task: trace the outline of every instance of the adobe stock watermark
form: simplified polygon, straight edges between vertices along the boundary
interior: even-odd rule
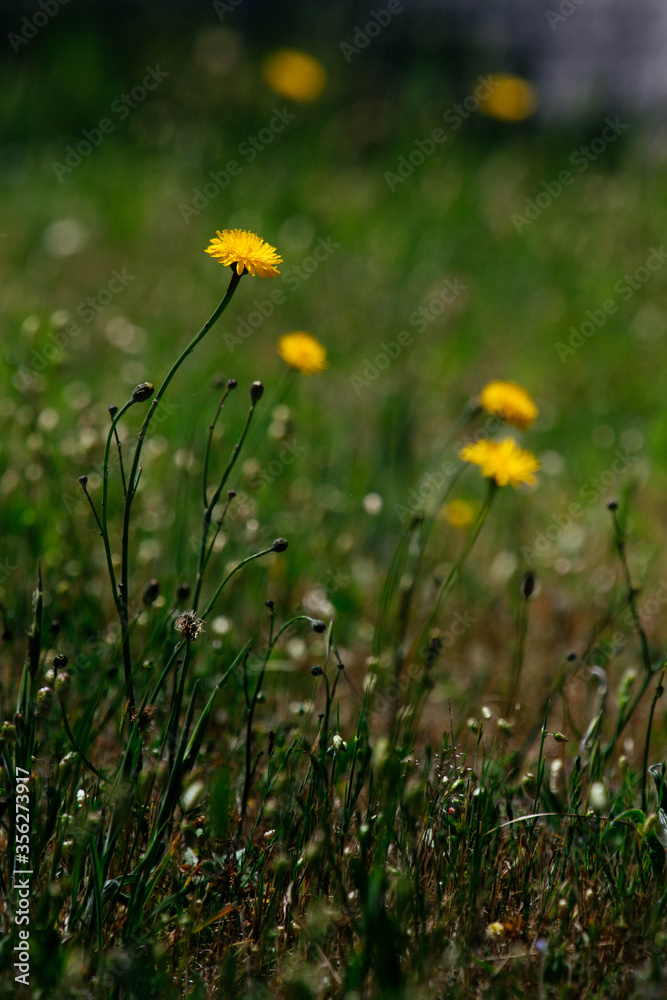
[[[33,873],[30,856],[30,818],[29,771],[17,766],[15,770],[16,787],[15,802],[15,827],[14,868],[12,874],[12,884],[15,895],[15,923],[18,930],[18,944],[14,946],[15,960],[13,965],[16,972],[15,981],[25,986],[30,986],[30,877]]]
[[[29,386],[39,373],[43,372],[49,364],[60,358],[62,351],[75,339],[81,335],[82,328],[75,320],[68,320],[60,330],[49,332],[48,337],[49,342],[39,349],[33,348],[31,352],[31,365],[20,365],[12,381],[16,388],[23,389]],[[82,319],[84,324],[88,324],[119,295],[136,276],[127,273],[125,267],[120,270],[114,269],[111,273],[111,277],[107,284],[97,292],[95,296],[89,296],[76,306],[74,313]]]
[[[510,219],[518,233],[538,219],[563,193],[565,189],[574,183],[577,175],[568,169],[563,169],[554,180],[542,181],[541,190],[532,198],[525,198],[525,208],[523,214],[512,212]],[[629,128],[629,124],[622,123],[617,115],[616,119],[606,118],[604,127],[598,136],[592,139],[588,145],[582,145],[569,156],[569,163],[576,168],[578,174],[584,173],[606,150],[624,132]]]
[[[552,31],[555,31],[558,24],[566,22],[587,0],[562,0],[559,5],[557,11],[549,8],[545,11],[545,17]]]
[[[553,523],[540,532],[536,533],[532,546],[521,546],[521,556],[530,567],[540,560],[545,560],[553,549],[562,540],[563,534],[569,530],[575,522],[581,519],[586,509],[598,503],[605,495],[642,456],[626,446],[625,450],[617,449],[614,455],[614,462],[598,476],[590,477],[581,487],[578,494],[578,500],[569,504],[566,510],[558,514],[552,514],[550,519]]]
[[[369,20],[363,25],[356,25],[351,42],[341,42],[339,47],[347,65],[351,63],[353,56],[361,54],[370,44],[392,21],[394,17],[405,10],[405,6],[402,0],[391,0],[380,10],[370,9],[369,14]]]
[[[233,353],[237,346],[241,345],[253,335],[274,312],[277,306],[281,306],[287,301],[288,295],[281,287],[273,289],[265,299],[255,299],[252,304],[254,308],[246,317],[239,318],[235,332],[224,331],[222,338],[229,352]],[[293,266],[282,272],[280,282],[290,292],[294,292],[318,270],[322,263],[328,260],[341,245],[329,237],[318,237],[312,253],[307,256],[297,265]]]
[[[372,358],[364,358],[361,374],[355,373],[349,377],[357,395],[379,377],[400,356],[404,349],[411,346],[414,342],[413,334],[405,330],[399,333],[394,341],[381,343],[379,352]],[[430,298],[426,304],[421,306],[410,315],[408,323],[420,334],[467,290],[467,286],[457,278],[446,280],[438,291]]]
[[[190,203],[180,203],[178,207],[184,222],[188,224],[193,217],[197,217],[204,209],[230,185],[232,178],[241,175],[244,166],[236,159],[230,159],[223,168],[217,171],[210,171],[208,175],[210,179],[200,188],[195,188]],[[283,106],[282,110],[274,107],[272,116],[268,123],[255,134],[249,135],[237,146],[236,154],[248,164],[253,162],[259,153],[263,152],[286,127],[297,118],[296,114],[288,111],[287,107]]]
[[[231,13],[243,3],[243,0],[214,0],[212,6],[220,21],[224,22],[226,14]]]
[[[28,44],[39,32],[45,26],[57,15],[61,8],[70,2],[70,0],[37,0],[38,10],[29,17],[25,15],[22,19],[20,33],[11,32],[6,36],[14,52],[18,53],[21,47]]]
[[[413,140],[413,149],[406,155],[399,156],[394,171],[385,171],[383,176],[389,188],[393,192],[399,184],[402,184],[414,174],[415,170],[422,166],[448,138],[448,132],[437,126],[426,137]],[[453,131],[457,131],[466,120],[479,109],[481,102],[489,97],[499,84],[492,75],[485,78],[480,76],[475,90],[460,103],[455,104],[443,113],[442,119]]]
[[[105,137],[116,131],[116,124],[110,117],[104,117],[98,122],[97,127],[83,130],[81,139],[75,145],[71,144],[65,148],[64,163],[57,160],[52,161],[51,166],[60,183],[67,177],[97,148],[101,145]],[[146,66],[146,71],[141,84],[136,86],[128,93],[123,93],[110,104],[110,112],[120,121],[124,121],[170,74],[161,70],[159,64],[155,67]]]
[[[650,252],[644,264],[638,267],[631,273],[627,273],[614,284],[613,288],[616,298],[606,298],[598,309],[586,310],[586,317],[579,327],[570,326],[571,335],[567,343],[557,342],[554,347],[560,359],[563,363],[576,352],[606,324],[608,317],[616,313],[619,307],[617,299],[626,302],[652,278],[653,274],[661,268],[667,260],[667,253],[662,246],[658,248],[650,248]]]
[[[605,667],[610,659],[622,651],[636,631],[635,617],[631,608],[627,608],[621,621],[631,631],[617,630],[606,643],[601,643],[587,659],[586,664],[591,667]],[[637,615],[641,626],[644,630],[667,603],[667,581],[661,578],[658,582],[658,589],[637,601]]]

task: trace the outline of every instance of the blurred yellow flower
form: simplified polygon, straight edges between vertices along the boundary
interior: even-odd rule
[[[298,331],[287,334],[280,338],[278,346],[278,352],[288,365],[306,375],[313,375],[327,368],[326,349],[313,337],[306,332]]]
[[[253,233],[243,230],[235,229],[231,230],[217,231],[217,238],[213,238],[205,251],[225,265],[236,265],[238,276],[248,272],[252,275],[264,278],[274,278],[280,274],[276,265],[283,261],[275,249]]]
[[[282,96],[299,102],[308,103],[316,101],[324,90],[327,80],[326,70],[318,60],[308,54],[292,49],[282,49],[274,53],[265,60],[263,70],[265,80],[274,91]]]
[[[460,449],[459,456],[465,461],[479,466],[482,476],[494,479],[497,485],[502,486],[510,484],[516,489],[522,484],[533,485],[537,482],[533,473],[540,468],[540,462],[532,452],[520,448],[511,437],[500,441],[484,439]]]
[[[472,522],[475,515],[475,511],[473,505],[466,500],[456,499],[445,505],[444,512],[444,516],[446,521],[455,528],[464,529],[468,527]]]
[[[479,100],[480,111],[489,117],[508,122],[518,122],[530,117],[534,112],[537,106],[537,92],[531,84],[517,76],[506,74],[494,74],[490,77],[491,81],[489,95]]]
[[[538,414],[538,410],[528,393],[516,383],[511,381],[492,381],[485,386],[480,395],[479,400],[480,404],[485,411],[521,429],[527,429],[534,421]]]

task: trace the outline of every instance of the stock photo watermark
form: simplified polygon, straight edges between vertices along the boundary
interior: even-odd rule
[[[250,338],[274,312],[277,306],[283,305],[287,300],[287,293],[280,288],[274,288],[266,299],[254,299],[253,310],[244,317],[239,318],[236,327],[236,332],[223,331],[222,338],[230,353]],[[290,292],[294,292],[318,270],[322,263],[328,260],[341,245],[333,240],[331,236],[321,237],[317,238],[313,251],[297,265],[292,266],[284,271],[281,276],[281,282]]]
[[[393,192],[399,184],[402,184],[414,174],[416,170],[424,164],[448,138],[448,132],[437,126],[427,136],[413,140],[413,149],[406,155],[399,156],[394,171],[385,171],[384,178],[389,188]],[[474,91],[461,102],[453,105],[443,113],[442,119],[452,131],[457,131],[466,120],[479,109],[481,103],[489,97],[497,87],[498,83],[493,76],[480,77]]]
[[[619,306],[618,299],[625,303],[652,278],[653,274],[661,268],[667,260],[667,253],[662,246],[658,248],[650,248],[650,252],[644,264],[639,266],[632,273],[627,273],[615,283],[613,288],[616,298],[605,299],[598,309],[586,310],[585,318],[579,326],[570,325],[571,335],[567,343],[557,342],[554,346],[559,358],[563,363],[576,352],[606,324],[608,317],[618,312]]]
[[[391,24],[395,16],[402,13],[405,9],[405,4],[400,0],[391,0],[380,10],[370,9],[369,18],[365,24],[355,26],[351,42],[341,42],[339,47],[344,58],[349,65],[355,55],[361,54],[382,31]]]
[[[394,340],[381,343],[379,352],[371,358],[364,358],[362,372],[351,375],[350,380],[357,396],[373,382],[396,361],[405,348],[412,346],[415,338],[412,333],[404,330],[400,332]],[[439,291],[409,316],[408,323],[420,334],[467,290],[467,286],[457,278],[445,280]]]
[[[630,127],[628,123],[622,123],[617,115],[615,119],[607,118],[599,135],[591,140],[587,145],[583,144],[569,156],[569,162],[577,171],[577,175],[568,169],[561,170],[556,178],[542,182],[541,189],[533,198],[526,198],[523,214],[513,212],[509,218],[518,233],[541,217],[544,212],[562,195],[566,188],[573,184],[578,174],[584,173],[606,150],[622,134]]]
[[[19,365],[14,384],[19,388],[26,388],[51,363],[59,358],[63,350],[82,333],[82,327],[75,320],[68,320],[60,330],[48,332],[49,342],[39,349],[33,348],[31,352],[31,365]],[[97,315],[110,304],[137,277],[127,273],[125,266],[120,270],[114,269],[111,273],[111,277],[107,284],[93,296],[89,296],[76,306],[74,312],[86,324],[93,322]]]
[[[20,33],[11,32],[6,36],[14,52],[18,53],[21,47],[27,44],[36,37],[40,30],[48,24],[59,12],[62,7],[68,4],[71,0],[38,0],[37,5],[39,9],[29,17],[25,15],[22,19]]]
[[[12,884],[15,895],[15,923],[18,929],[19,943],[14,946],[15,958],[13,965],[16,972],[15,981],[25,986],[30,986],[30,877],[32,873],[30,854],[30,801],[28,781],[30,777],[29,770],[16,766],[15,824],[14,867],[12,875]]]
[[[575,523],[582,518],[586,510],[597,504],[605,495],[642,456],[627,447],[615,450],[613,463],[599,475],[590,477],[580,488],[577,501],[572,501],[564,512],[550,515],[551,524],[542,531],[536,533],[532,546],[522,546],[521,555],[528,566],[534,565],[536,561],[545,560],[554,547],[560,543],[564,534],[570,530]]]
[[[545,11],[545,17],[552,31],[554,31],[559,24],[568,20],[587,0],[562,0],[556,11],[550,8]]]
[[[178,207],[184,222],[189,223],[192,218],[196,218],[218,196],[228,187],[233,177],[239,177],[244,167],[238,159],[230,159],[222,169],[208,173],[209,180],[200,188],[193,189],[192,197],[189,203],[180,202]],[[255,134],[247,136],[238,146],[236,152],[238,157],[242,158],[246,164],[252,163],[259,153],[263,152],[286,127],[297,118],[296,114],[288,111],[287,107],[283,106],[282,111],[274,107],[272,116],[268,123]]]
[[[95,128],[82,130],[82,137],[77,143],[68,145],[65,149],[64,161],[53,160],[51,166],[59,182],[63,181],[97,148],[101,145],[106,136],[115,132],[117,125],[111,117],[102,117]],[[141,85],[134,86],[129,93],[123,93],[110,104],[110,112],[120,121],[126,120],[133,110],[137,109],[146,99],[170,74],[161,70],[159,64],[155,67],[147,66]]]

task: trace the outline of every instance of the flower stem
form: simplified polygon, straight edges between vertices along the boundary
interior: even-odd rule
[[[134,708],[134,695],[132,681],[132,668],[129,638],[128,588],[129,570],[129,532],[131,507],[137,488],[140,471],[140,458],[147,430],[158,406],[171,381],[183,363],[209,331],[225,310],[232,298],[241,278],[237,271],[233,270],[227,292],[211,316],[174,362],[160,387],[154,396],[139,433],[128,480],[124,507],[121,552],[120,615],[124,669],[126,692],[130,714]]]

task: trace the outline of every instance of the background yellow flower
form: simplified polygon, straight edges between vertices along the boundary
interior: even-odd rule
[[[462,499],[455,499],[445,505],[443,512],[444,517],[447,522],[454,527],[461,529],[467,528],[472,522],[475,515],[475,511],[473,505],[467,501]]]
[[[539,412],[535,404],[524,388],[511,381],[492,381],[486,385],[480,394],[479,400],[480,404],[485,411],[521,429],[527,429],[535,420]]]
[[[316,339],[306,332],[298,331],[281,336],[278,346],[278,353],[289,365],[306,375],[313,375],[325,369],[328,365],[326,358],[326,349]]]
[[[269,56],[264,63],[263,70],[265,80],[276,93],[296,101],[307,103],[316,101],[324,90],[327,80],[326,70],[317,59],[301,51],[290,49],[282,49]]]
[[[490,94],[480,100],[480,111],[489,117],[503,121],[514,122],[521,121],[533,114],[537,106],[537,94],[535,88],[525,80],[517,76],[506,74],[494,74],[491,78],[491,89]]]
[[[523,484],[533,485],[537,482],[534,474],[540,467],[540,462],[532,452],[520,448],[512,438],[507,438],[501,441],[495,441],[484,439],[463,448],[458,454],[465,461],[479,466],[482,475],[488,478],[493,478],[499,487],[509,484],[516,488]]]

